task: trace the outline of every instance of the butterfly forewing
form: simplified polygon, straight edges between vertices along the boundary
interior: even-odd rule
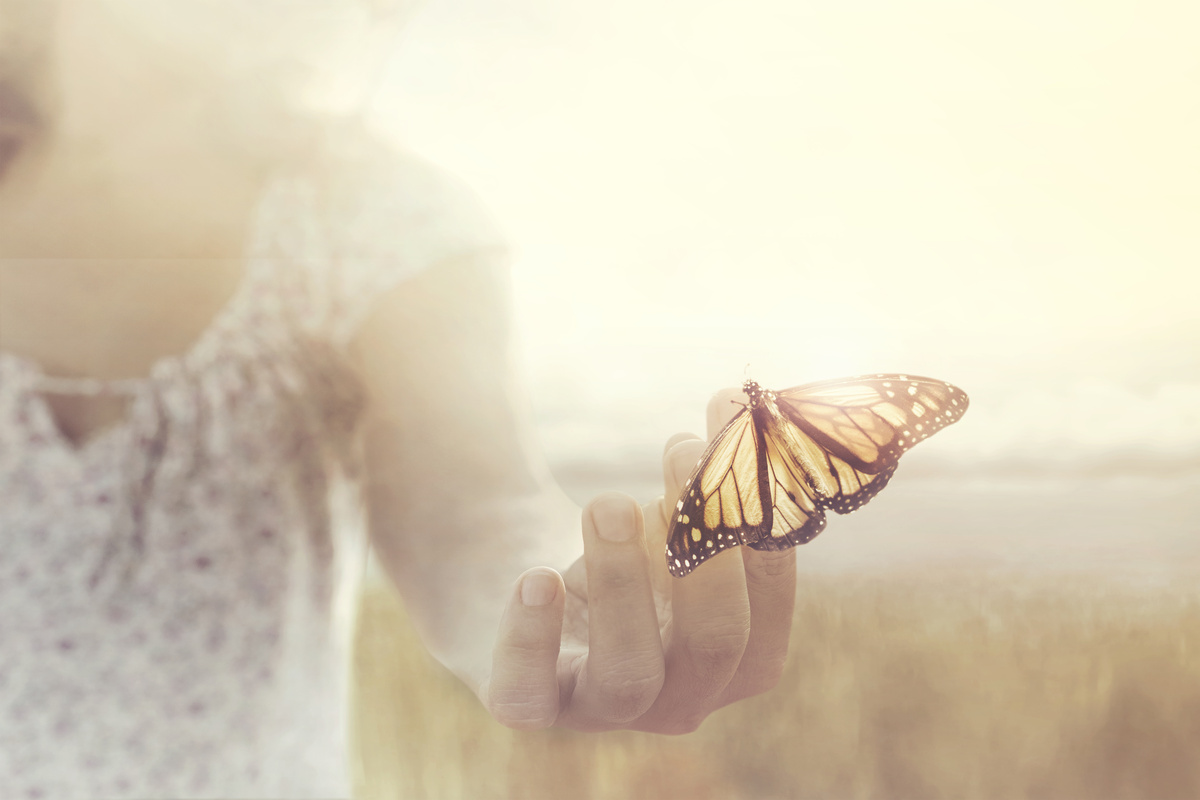
[[[907,375],[877,375],[816,383],[779,391],[778,402],[781,412],[823,447],[862,473],[876,474],[896,465],[901,454],[920,441],[961,417],[968,405],[967,395],[951,384],[933,379]]]
[[[670,574],[682,577],[715,553],[742,543],[759,550],[781,550],[810,541],[826,527],[825,509],[844,514],[862,506],[887,486],[901,455],[915,444],[962,417],[969,403],[966,394],[951,384],[923,377],[881,374],[809,384],[771,393],[748,380],[745,387],[751,402],[715,437],[684,487],[668,531],[667,560]]]
[[[677,576],[686,574],[715,553],[762,535],[770,526],[770,504],[764,503],[766,475],[762,435],[755,427],[747,409],[738,414],[712,442],[684,487],[670,523],[667,542],[667,560],[670,573]]]

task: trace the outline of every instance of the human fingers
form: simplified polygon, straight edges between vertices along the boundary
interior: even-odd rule
[[[661,504],[664,522],[668,525],[676,502],[686,481],[699,461],[708,443],[693,433],[681,432],[670,437],[664,447],[663,463],[664,493]],[[707,410],[709,437],[710,441],[740,409],[738,400],[745,401],[745,394],[736,389],[725,389],[718,392],[710,399]]]
[[[668,579],[671,596],[671,625],[666,658],[666,678],[663,689],[651,711],[638,723],[641,729],[665,733],[685,733],[695,729],[709,712],[720,705],[726,688],[735,675],[749,638],[751,618],[744,571],[738,547],[709,559],[704,568],[682,579]],[[697,439],[686,440],[681,437],[668,449],[664,464],[664,480],[668,498],[677,497],[703,453],[705,443]],[[729,390],[715,394],[708,407],[710,437],[716,434],[739,409],[732,401],[741,393]]]
[[[667,647],[667,675],[664,688],[651,712],[639,723],[640,728],[666,733],[684,733],[695,729],[710,711],[723,704],[728,685],[734,680],[750,638],[752,617],[741,548],[735,548],[710,559],[703,568],[682,579],[670,581],[672,610],[671,634]],[[687,441],[681,437],[669,446],[663,465],[668,498],[677,495],[702,454],[704,443],[695,440]],[[741,408],[736,402],[745,400],[745,395],[733,388],[716,393],[710,401],[707,411],[710,438],[714,437]]]
[[[671,436],[667,441],[663,449],[664,457],[668,454],[675,445],[685,441],[702,441],[701,437],[693,433],[687,432],[680,432]]]
[[[648,542],[653,553],[655,547],[665,545],[666,531],[675,512],[676,504],[680,496],[685,482],[700,459],[707,443],[694,434],[680,433],[671,437],[665,446],[662,464],[664,493],[659,503],[662,525],[654,531],[659,534],[662,540],[653,540],[648,537]]]
[[[666,674],[663,688],[655,704],[639,724],[639,729],[665,733],[686,733],[695,730],[708,713],[720,706],[726,688],[735,675],[749,638],[751,618],[745,575],[739,548],[732,548],[709,559],[702,568],[681,579],[671,579],[671,621],[666,649]]]
[[[749,636],[735,675],[725,690],[718,705],[723,705],[773,688],[779,680],[786,660],[795,602],[796,581],[795,550],[763,551],[743,547],[738,549],[742,557],[751,619]],[[714,438],[742,408],[748,399],[742,390],[731,388],[718,391],[711,400],[707,410],[709,437]]]
[[[740,549],[744,566],[751,621],[750,631],[746,646],[733,679],[727,686],[718,705],[723,705],[770,690],[776,686],[784,671],[792,626],[796,595],[796,550],[790,548],[783,551],[760,551],[746,547]]]
[[[657,502],[659,514],[662,522],[661,531],[657,525],[654,532],[661,534],[664,541],[660,542],[647,538],[652,548],[658,544],[665,544],[666,530],[669,526],[674,509],[685,482],[699,461],[707,444],[701,437],[689,432],[679,432],[670,437],[664,446],[663,461],[664,494]],[[715,412],[715,404],[726,398],[731,399],[738,394],[737,390],[729,389],[718,393],[710,402],[708,410],[710,433],[712,426],[712,416]],[[732,413],[736,413],[736,406],[730,403],[732,411],[728,418],[732,418]]]
[[[588,652],[568,707],[563,710],[559,725],[583,729],[603,729],[620,726],[641,716],[654,703],[664,679],[663,651],[652,588],[641,509],[632,498],[613,492],[600,495],[584,509],[582,525],[588,590]]]
[[[516,582],[501,622],[500,631],[493,652],[492,673],[479,694],[492,716],[506,726],[519,729],[533,729],[547,727],[555,722],[559,709],[559,689],[557,675],[557,662],[561,643],[565,590],[561,576],[550,568],[538,567],[526,571]]]

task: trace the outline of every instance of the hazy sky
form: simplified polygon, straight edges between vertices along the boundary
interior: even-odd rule
[[[378,97],[379,123],[417,151],[466,178],[487,201],[517,247],[516,292],[526,366],[552,454],[588,448],[614,458],[700,424],[709,393],[750,376],[773,388],[860,372],[905,371],[950,379],[972,394],[973,409],[961,425],[939,435],[941,451],[967,458],[1093,459],[1137,452],[1200,464],[1200,147],[1200,6],[1184,2],[806,3],[789,0],[612,0],[603,4],[567,0],[429,0],[416,15]]]

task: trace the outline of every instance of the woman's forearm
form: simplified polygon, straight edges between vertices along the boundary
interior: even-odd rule
[[[564,570],[582,551],[579,530],[579,508],[553,485],[534,493],[486,501],[464,498],[425,498],[415,509],[412,502],[401,504],[396,493],[374,483],[369,493],[373,547],[380,564],[404,597],[408,612],[430,653],[476,690],[490,667],[491,650],[505,603],[518,576],[530,567],[546,565]]]

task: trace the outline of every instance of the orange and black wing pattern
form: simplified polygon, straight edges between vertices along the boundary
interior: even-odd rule
[[[899,374],[877,375],[812,383],[773,393],[748,380],[744,387],[749,402],[713,440],[683,488],[669,523],[666,560],[671,574],[681,578],[709,557],[732,546],[745,545],[761,550],[781,550],[809,542],[826,527],[825,509],[844,515],[862,506],[886,486],[898,464],[899,457],[913,445],[960,418],[969,404],[965,392],[943,381]]]

